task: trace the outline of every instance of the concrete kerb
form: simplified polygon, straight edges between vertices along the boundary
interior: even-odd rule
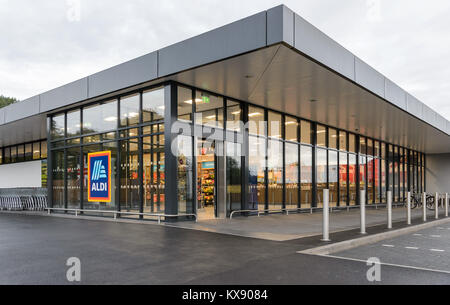
[[[344,251],[358,247],[379,242],[383,240],[389,239],[408,234],[416,232],[429,228],[436,226],[442,225],[450,222],[450,218],[447,218],[439,220],[433,221],[396,230],[390,231],[385,232],[353,239],[318,247],[296,252],[300,254],[319,255],[327,255],[338,252]]]

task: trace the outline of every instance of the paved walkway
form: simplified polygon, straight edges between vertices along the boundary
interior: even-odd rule
[[[182,222],[174,224],[165,224],[169,226],[232,235],[276,241],[285,241],[320,235],[322,234],[322,213],[315,213],[313,214],[292,214],[288,215],[275,214],[262,216],[238,217],[232,219],[210,220],[200,221],[196,223],[192,222]],[[335,211],[330,214],[330,233],[339,232],[360,228],[360,213],[358,209],[348,211]],[[387,210],[383,208],[378,210],[367,209],[366,223],[368,227],[375,226],[387,223]],[[393,208],[393,222],[397,222],[406,221],[406,207]],[[416,209],[412,211],[412,218],[417,220],[422,218],[422,210]],[[428,220],[434,219],[434,211],[428,211]]]

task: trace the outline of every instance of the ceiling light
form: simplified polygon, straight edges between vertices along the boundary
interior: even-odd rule
[[[104,119],[104,120],[108,122],[112,122],[117,120],[117,117],[111,116],[112,117],[108,117]]]
[[[237,115],[241,113],[241,111],[236,111],[231,113],[233,114],[231,115]]]
[[[321,134],[326,132],[326,130],[319,130],[318,129],[317,134]]]
[[[206,119],[214,119],[217,117],[214,115],[210,115],[212,116],[207,116]]]
[[[296,124],[297,126],[297,122],[293,121],[289,121],[284,124],[286,125],[291,125]]]
[[[262,114],[258,112],[254,112],[256,113],[251,113],[247,116],[252,117],[261,116]]]
[[[204,100],[197,98],[196,98],[195,101],[196,103],[200,103]],[[184,103],[192,105],[192,100],[186,100],[188,101],[184,101]]]

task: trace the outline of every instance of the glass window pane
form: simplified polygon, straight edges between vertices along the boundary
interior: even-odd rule
[[[47,142],[45,141],[41,141],[41,146],[40,144],[41,150],[41,157],[42,159],[46,159],[47,157]]]
[[[319,208],[323,207],[323,190],[327,188],[327,150],[323,149],[317,149],[317,160],[316,164],[317,182],[317,207]]]
[[[81,121],[80,110],[76,110],[67,113],[67,137],[75,137],[80,135],[81,133]]]
[[[266,157],[266,139],[258,138],[250,135],[249,140],[249,205],[249,209],[256,210],[265,210],[265,200],[266,188],[265,183]]]
[[[31,144],[26,144],[25,147],[25,161],[31,161],[33,158],[32,148],[32,144],[30,143]],[[0,152],[1,154],[1,149]]]
[[[328,147],[333,149],[337,149],[337,130],[332,128],[329,128],[328,133],[329,133],[328,142],[329,140],[329,145]]]
[[[120,98],[120,126],[125,127],[139,124],[140,102],[140,94],[136,94]]]
[[[380,157],[380,142],[378,141],[374,141],[374,156],[379,157]]]
[[[24,144],[23,146],[22,144],[17,146],[17,162],[23,162],[25,158],[24,157]]]
[[[311,123],[307,121],[303,121],[302,119],[301,124],[301,143],[310,144],[312,144],[313,134]]]
[[[347,153],[339,153],[339,175],[340,195],[340,206],[346,206],[348,201],[347,200],[347,182],[348,172],[347,174],[348,166]]]
[[[139,212],[140,208],[140,192],[139,169],[139,147],[137,138],[124,141],[120,141],[120,207],[121,211],[132,212]]]
[[[286,208],[290,209],[294,209],[300,207],[300,203],[298,199],[299,189],[299,147],[297,144],[287,143],[286,142],[285,147],[286,177]]]
[[[337,206],[338,200],[338,187],[339,189],[338,180],[338,169],[339,171],[338,164],[338,152],[330,150],[328,151],[329,155],[328,166],[329,188],[330,192],[329,193],[329,200],[330,206],[334,207]]]
[[[194,203],[193,188],[194,184],[193,177],[194,176],[193,171],[193,145],[191,137],[183,136],[177,136],[178,150],[177,149],[178,166],[178,211],[180,214],[185,213],[194,213]]]
[[[301,145],[301,167],[300,171],[301,177],[301,208],[312,208],[312,188],[313,184],[312,175],[312,154],[313,152],[312,147]]]
[[[326,144],[327,138],[327,136],[326,127],[322,125],[317,125],[317,145],[322,147],[326,147],[327,143]]]
[[[283,199],[283,142],[275,140],[269,140],[268,147],[268,191],[269,209],[282,209]]]
[[[227,211],[229,212],[242,209],[242,171],[241,158],[242,154],[241,149],[241,145],[236,143],[227,142],[226,145],[227,182],[226,188],[227,196]]]
[[[195,123],[201,125],[213,127],[223,128],[223,97],[217,96],[204,92],[200,91],[196,91],[195,110],[196,108],[195,119]]]
[[[240,103],[228,100],[227,101],[227,130],[239,132],[241,132],[243,127],[242,124],[242,111]]]
[[[286,116],[285,119],[285,140],[294,142],[298,142],[298,135],[297,137],[298,131],[298,124],[297,119],[292,117]]]
[[[165,163],[164,144],[159,142],[158,136],[150,136],[143,138],[143,175],[144,197],[144,212],[151,213],[165,213],[165,192],[164,194],[165,187]]]
[[[17,162],[17,146],[12,146],[11,149],[11,163],[13,163]]]
[[[51,133],[52,139],[56,139],[63,138],[65,135],[65,116],[64,114],[60,114],[60,115],[53,116],[51,120]]]
[[[347,133],[344,131],[340,131],[339,134],[339,149],[343,151],[347,151]]]
[[[191,116],[192,114],[193,103],[192,98],[192,90],[184,87],[178,86],[178,120],[186,122],[192,122]]]
[[[357,175],[357,162],[356,155],[352,154],[349,154],[349,202],[351,206],[354,206],[356,203],[357,183],[356,179]]]
[[[249,132],[250,134],[266,136],[267,134],[267,123],[265,122],[264,113],[264,109],[256,107],[250,106],[248,108],[248,120]]]
[[[67,150],[67,165],[66,169],[67,185],[67,194],[68,208],[79,208],[81,203],[80,199],[81,183],[81,163],[80,148],[71,148]]]
[[[349,136],[349,142],[348,144],[349,148],[349,152],[357,153],[356,152],[356,137],[355,135],[350,133]]]
[[[164,118],[164,112],[165,108],[164,101],[164,88],[157,88],[159,89],[154,89],[146,91],[145,90],[142,97],[143,101],[142,110],[143,122],[149,122],[161,120]]]
[[[368,156],[367,159],[367,199],[368,199],[367,203],[369,204],[373,204],[374,202],[374,198],[373,194],[374,188],[374,159],[372,156]]]
[[[11,149],[9,147],[4,149],[4,163],[6,164],[11,163]]]
[[[282,117],[281,114],[276,113],[269,110],[268,114],[268,118],[269,128],[268,133],[269,131],[269,137],[281,139],[282,129],[282,125],[281,121]]]
[[[359,153],[365,155],[367,154],[367,147],[366,138],[361,136],[360,138],[359,149]]]
[[[64,150],[58,151],[53,151],[52,156],[52,184],[53,208],[64,208],[64,170],[65,166],[64,159]]]
[[[83,109],[83,134],[97,133],[102,131],[115,130],[117,129],[117,100],[112,101],[87,107]]]
[[[371,139],[367,139],[367,155],[372,156],[374,155],[373,150],[373,140]]]

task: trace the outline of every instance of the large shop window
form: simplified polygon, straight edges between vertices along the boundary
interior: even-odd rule
[[[111,101],[96,105],[87,107],[83,109],[83,134],[95,133],[117,129],[117,100]]]
[[[196,91],[195,107],[196,111],[195,116],[195,123],[199,125],[206,125],[204,126],[223,128],[224,116],[224,100],[222,97],[214,95],[200,91]]]
[[[192,137],[178,135],[177,139],[177,143],[178,177],[178,213],[194,213],[194,202],[193,189],[194,183],[193,176],[194,178],[193,155],[193,141]]]
[[[356,197],[357,191],[357,156],[353,154],[349,154],[349,204],[352,206],[356,205],[356,201],[357,195]]]
[[[338,187],[339,189],[338,180],[338,153],[335,151],[330,150],[328,153],[329,153],[328,171],[329,183],[329,187],[330,195],[329,200],[330,206],[334,207],[337,206],[339,198],[338,193]]]
[[[340,152],[339,155],[339,183],[340,187],[339,191],[340,195],[340,206],[346,206],[348,202],[347,198],[348,174],[348,160],[347,153],[344,153]]]
[[[142,97],[142,115],[144,123],[149,122],[153,122],[165,119],[164,118],[165,105],[164,104],[164,88],[155,89],[144,91]]]
[[[313,173],[313,165],[312,160],[313,152],[313,148],[309,146],[302,145],[300,154],[301,158],[301,166],[300,170],[301,178],[301,208],[312,208],[313,192],[313,181],[312,177]]]
[[[143,176],[144,198],[144,212],[149,213],[165,213],[165,165],[164,142],[164,135],[154,135],[154,136],[143,137],[143,159],[144,163]]]
[[[286,173],[286,208],[291,209],[295,209],[300,207],[299,196],[299,144],[287,143],[285,145],[285,151]]]
[[[276,140],[269,140],[268,147],[268,191],[269,209],[274,210],[282,208],[283,202],[283,157],[283,142]]]
[[[248,201],[249,209],[256,210],[265,210],[266,183],[265,177],[266,163],[266,139],[250,136],[249,139],[249,195]]]
[[[140,118],[140,94],[135,94],[120,98],[120,126],[123,127],[131,126],[139,124]]]
[[[227,211],[233,211],[242,209],[242,180],[241,149],[241,144],[226,142],[226,157],[227,183],[226,187],[227,199]]]
[[[325,149],[317,149],[317,160],[316,164],[317,182],[317,207],[319,208],[323,207],[323,190],[328,188],[327,187],[327,150]]]
[[[53,208],[64,208],[64,191],[65,187],[64,186],[65,173],[64,150],[59,150],[57,151],[53,151],[52,156],[52,192]]]
[[[120,210],[127,212],[140,212],[140,199],[141,201],[140,193],[139,164],[139,142],[137,138],[128,140],[120,141]]]

